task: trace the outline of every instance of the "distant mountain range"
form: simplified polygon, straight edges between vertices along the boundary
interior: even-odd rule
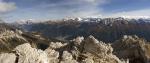
[[[31,63],[29,62],[38,63],[149,63],[150,61],[150,52],[149,54],[150,48],[150,24],[149,19],[135,19],[113,18],[107,18],[103,19],[97,18],[76,18],[74,19],[65,19],[56,21],[36,22],[29,21],[19,24],[21,23],[15,23],[11,24],[5,23],[4,22],[0,23],[0,62],[3,63]]]
[[[52,37],[61,40],[67,40],[72,39],[78,36],[82,36],[86,37],[90,35],[92,35],[99,39],[100,40],[107,42],[112,42],[121,37],[124,35],[136,35],[143,38],[148,39],[146,40],[150,41],[150,19],[148,18],[140,18],[136,19],[130,18],[125,18],[120,17],[116,18],[70,18],[59,20],[50,20],[48,21],[35,23],[31,21],[27,21],[23,24],[16,25],[18,26],[26,31],[32,32],[36,32],[40,33],[46,37],[50,38]]]

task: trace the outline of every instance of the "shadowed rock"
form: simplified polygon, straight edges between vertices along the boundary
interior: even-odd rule
[[[114,49],[114,53],[120,58],[128,59],[127,58],[130,60],[130,63],[149,63],[150,61],[150,44],[145,40],[141,38],[139,38],[136,36],[129,36],[125,35],[124,37],[119,40],[118,40],[114,43],[112,45]]]

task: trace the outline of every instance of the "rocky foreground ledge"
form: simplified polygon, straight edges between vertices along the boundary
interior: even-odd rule
[[[44,50],[37,49],[32,47],[31,46],[29,43],[25,43],[21,45],[18,46],[12,50],[13,52],[8,53],[4,53],[0,54],[0,63],[149,63],[150,57],[150,44],[143,39],[141,39],[136,36],[125,36],[119,40],[111,44],[107,44],[101,41],[99,41],[92,36],[89,36],[89,37],[85,39],[82,37],[78,37],[70,42],[69,43],[55,42],[51,42],[48,48]]]

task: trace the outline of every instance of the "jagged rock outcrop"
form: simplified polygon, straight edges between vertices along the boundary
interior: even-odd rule
[[[99,41],[92,36],[89,36],[88,38],[84,40],[83,37],[79,37],[74,40],[71,42],[64,43],[58,42],[51,42],[48,48],[43,51],[43,50],[38,49],[31,47],[30,43],[26,43],[18,46],[13,50],[12,54],[14,58],[10,61],[16,61],[14,62],[17,63],[128,63],[128,61],[121,60],[112,53],[113,51],[113,49],[110,44],[106,44],[100,41]],[[3,60],[8,57],[2,54],[0,56],[0,60],[3,61],[2,63],[4,62]],[[8,56],[10,55],[6,53]],[[12,57],[8,58],[9,59]],[[2,60],[1,59],[2,57]]]
[[[128,59],[126,58],[128,58],[130,62],[131,63],[149,63],[150,61],[150,43],[149,43],[145,40],[136,36],[129,36],[125,35],[124,37],[119,40],[117,40],[114,44],[113,42],[112,46],[114,49],[114,54],[115,54],[120,58]]]
[[[79,63],[75,60],[74,60],[71,54],[72,53],[70,53],[67,51],[63,51],[62,58],[60,63]]]
[[[119,58],[112,54],[113,49],[110,44],[106,44],[102,42],[100,42],[92,36],[89,36],[85,41],[84,47],[85,51],[86,52],[88,52],[84,55],[86,55],[88,59],[92,59],[89,61],[96,63],[128,63],[125,61],[121,61]],[[87,61],[87,59],[83,60],[86,61]]]
[[[59,62],[59,58],[58,60],[59,56],[59,52],[54,50],[55,49],[48,48],[44,51],[47,53],[49,62],[52,63],[58,63]]]
[[[100,42],[92,36],[89,36],[85,41],[83,37],[77,37],[77,38],[72,41],[74,42],[63,43],[59,42],[53,43],[55,42],[50,43],[49,49],[48,47],[45,51],[48,53],[49,57],[51,57],[50,61],[54,63],[57,63],[58,60],[60,63],[128,63],[128,61],[121,60],[112,53],[113,51],[113,49],[110,44],[106,44],[102,42]],[[56,62],[54,61],[55,59],[56,61]],[[63,50],[60,50],[61,49]]]
[[[12,51],[16,46],[26,43],[30,43],[32,47],[44,50],[48,47],[49,43],[49,42],[54,41],[60,41],[53,38],[48,38],[50,39],[43,37],[40,33],[32,32],[28,32],[21,29],[17,27],[7,23],[0,23],[0,53],[4,52],[2,53],[7,53],[12,52]]]
[[[0,34],[0,38],[2,42],[3,39],[3,41],[7,41],[6,40],[14,38],[18,38],[18,40],[22,40],[27,42],[28,41],[19,34],[23,32],[19,31],[18,30],[18,34],[13,31],[10,31],[6,30],[6,31]]]
[[[10,51],[18,45],[20,45],[24,43],[25,43],[29,42],[22,36],[21,35],[21,30],[19,33],[19,30],[17,34],[15,31],[5,30],[5,31],[0,33],[0,46],[1,44],[0,48],[0,52],[6,52]]]
[[[31,45],[27,43],[25,43],[25,44],[17,46],[14,50],[18,56],[18,62],[16,63],[49,63],[48,56],[47,58],[47,53],[41,50],[36,49],[31,47]]]
[[[74,39],[73,40],[75,45],[81,45],[81,44],[84,39],[84,37],[78,37]]]
[[[47,39],[39,35],[37,38],[35,34],[27,33],[29,32],[24,32],[20,30],[16,29],[17,30],[9,30],[5,29],[2,31],[0,31],[0,46],[1,44],[0,49],[0,54],[2,52],[6,52],[7,53],[12,51],[16,46],[26,43],[30,43],[32,47],[41,49],[45,50],[47,48],[50,41],[53,40],[55,41],[55,39]],[[58,44],[54,46],[60,45]]]
[[[0,63],[15,63],[16,62],[16,58],[17,56],[15,54],[11,53],[2,53],[4,54],[0,54]]]
[[[49,46],[49,48],[56,49],[58,49],[67,45],[67,43],[55,42],[51,42]]]

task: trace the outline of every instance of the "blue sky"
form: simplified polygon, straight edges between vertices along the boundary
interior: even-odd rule
[[[150,16],[150,0],[0,0],[0,18],[5,20],[8,21],[14,21],[26,19],[44,20],[51,19],[60,19],[68,17],[84,17],[97,16],[101,17],[120,16]]]

